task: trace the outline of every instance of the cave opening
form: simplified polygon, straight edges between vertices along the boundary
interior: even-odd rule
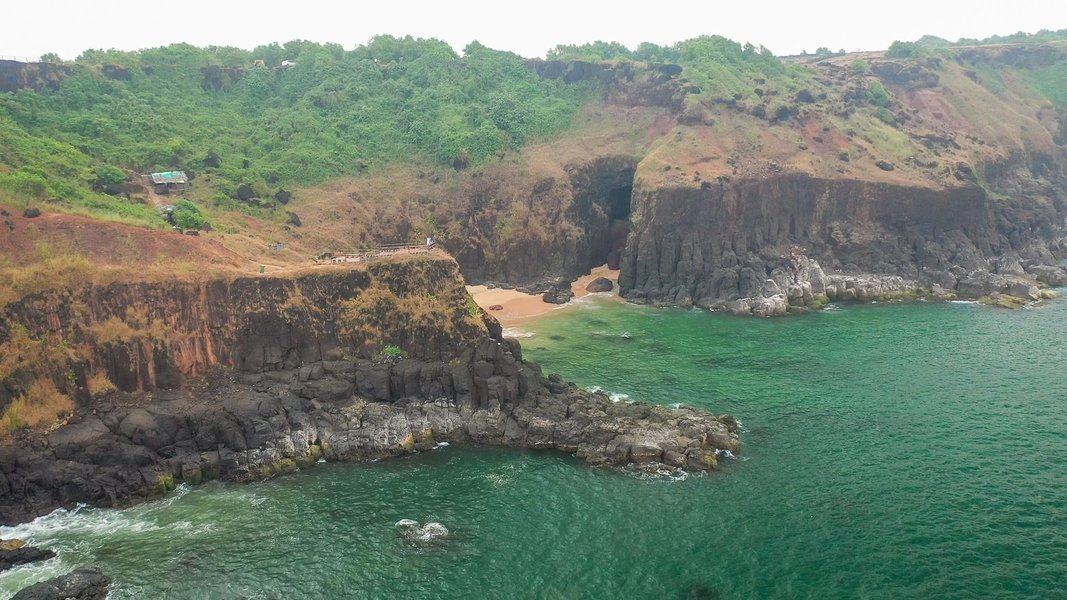
[[[574,191],[576,215],[584,231],[584,243],[578,248],[579,253],[573,272],[577,277],[605,264],[612,270],[619,270],[624,253],[634,211],[633,198],[637,159],[626,156],[606,156],[585,164],[571,172],[571,181]]]
[[[627,186],[619,187],[613,189],[608,193],[607,202],[608,212],[612,221],[629,221],[631,212],[632,184]]]
[[[608,192],[605,199],[604,210],[608,219],[603,255],[593,262],[597,264],[606,264],[610,270],[619,270],[622,256],[630,230],[631,202],[633,190],[632,181],[628,184],[611,188]]]

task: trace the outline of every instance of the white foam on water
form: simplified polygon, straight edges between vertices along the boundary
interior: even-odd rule
[[[659,480],[676,482],[687,480],[691,473],[680,468],[674,467],[659,463],[648,465],[627,467],[627,470],[633,473],[640,478],[645,479]]]
[[[204,526],[197,527],[185,520],[162,526],[155,523],[147,516],[168,507],[191,491],[189,484],[182,483],[174,491],[164,498],[128,510],[93,508],[81,503],[71,510],[61,508],[24,524],[0,527],[0,539],[16,538],[24,540],[33,545],[42,543],[46,547],[50,541],[73,534],[86,538],[111,536],[117,533],[129,533],[136,534],[171,529],[182,531],[202,531]]]
[[[603,393],[607,394],[610,400],[616,403],[621,402],[630,403],[634,402],[630,395],[616,392],[611,392],[602,388],[602,387],[595,385],[585,389],[588,391],[594,393]]]
[[[716,456],[726,458],[733,459],[737,458],[732,452],[726,449],[717,449],[716,452]]]
[[[965,305],[976,305],[980,302],[973,300],[950,300],[949,302],[950,304]]]
[[[16,566],[0,574],[0,598],[9,598],[14,595],[15,591],[43,581],[64,575],[71,571],[75,566],[64,561],[62,557],[58,555],[56,557],[43,561]]]
[[[527,331],[516,328],[509,327],[502,330],[502,337],[521,338],[528,338],[533,337],[537,334]]]
[[[435,445],[433,449],[439,449],[448,447],[450,445],[449,442],[440,442]]]

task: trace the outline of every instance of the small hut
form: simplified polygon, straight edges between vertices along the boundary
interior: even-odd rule
[[[150,177],[154,191],[158,194],[168,194],[174,191],[181,193],[186,191],[189,186],[187,175],[182,171],[171,171],[165,172],[150,173]]]

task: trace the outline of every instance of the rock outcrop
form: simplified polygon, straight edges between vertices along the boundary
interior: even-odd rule
[[[756,181],[725,182],[696,189],[640,189],[635,195],[636,224],[627,244],[620,281],[621,294],[632,301],[722,308],[739,314],[778,315],[793,307],[842,300],[861,301],[912,297],[938,287],[964,297],[978,298],[996,292],[1033,298],[1036,277],[1046,282],[1063,282],[1064,270],[1057,265],[1048,244],[1063,235],[1064,208],[1060,203],[1029,201],[1007,203],[991,200],[981,188],[966,186],[944,189],[901,186],[858,181],[824,180],[801,174],[785,174]]]
[[[15,540],[11,541],[0,541],[0,572],[19,565],[37,561],[46,560],[55,556],[55,552],[51,550],[45,550],[25,545],[21,540]]]
[[[53,63],[39,62],[22,62],[10,60],[0,60],[0,92],[14,92],[21,89],[46,90],[53,90],[58,89],[63,78],[71,74],[72,68],[66,65]]]
[[[207,479],[252,480],[326,460],[366,460],[431,449],[439,442],[559,450],[596,465],[663,464],[691,469],[714,469],[718,451],[739,449],[736,422],[691,409],[612,402],[606,395],[583,391],[523,360],[519,343],[500,336],[500,327],[488,314],[471,312],[453,261],[423,259],[373,266],[365,271],[337,269],[289,278],[262,278],[194,284],[187,291],[176,284],[113,286],[26,300],[9,307],[8,314],[23,317],[34,335],[69,335],[73,341],[92,340],[94,323],[111,321],[124,303],[153,299],[151,314],[122,322],[152,336],[113,336],[90,345],[90,353],[70,366],[82,370],[69,383],[79,406],[63,426],[45,434],[27,430],[0,448],[0,522],[21,521],[79,501],[115,507],[158,496],[181,481],[196,483]],[[91,398],[78,382],[91,374],[113,376],[123,391]],[[386,343],[401,351],[383,352]]]
[[[68,574],[35,584],[23,589],[14,595],[12,600],[103,600],[107,597],[111,579],[97,568],[89,567],[77,568]]]

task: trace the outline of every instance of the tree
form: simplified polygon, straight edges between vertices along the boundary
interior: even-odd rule
[[[884,55],[889,58],[916,58],[922,56],[926,53],[925,49],[917,43],[913,42],[894,41]]]
[[[184,230],[200,230],[207,221],[194,202],[183,199],[176,202],[173,214],[174,224]]]

